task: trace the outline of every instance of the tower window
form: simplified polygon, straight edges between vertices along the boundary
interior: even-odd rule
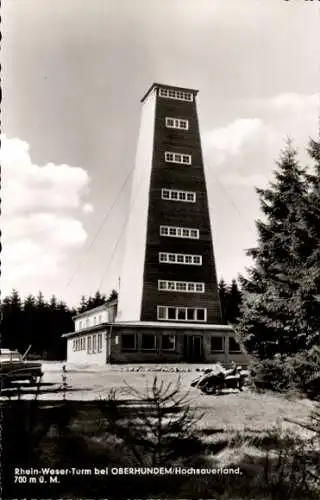
[[[163,291],[173,291],[195,293],[203,293],[205,289],[205,284],[203,283],[190,282],[178,281],[158,280],[158,290]]]
[[[189,128],[189,122],[188,120],[180,119],[176,118],[166,117],[165,124],[166,122],[166,127],[169,128],[177,129],[188,130]]]
[[[161,194],[162,199],[176,201],[181,201],[185,202],[194,203],[196,202],[196,194],[195,192],[166,189],[162,189]]]
[[[178,254],[174,253],[170,253],[160,252],[159,255],[159,262],[162,263],[190,265],[202,265],[202,256],[200,255]]]
[[[158,320],[184,321],[189,321],[202,322],[206,321],[207,310],[204,308],[177,307],[166,306],[157,306],[157,316]]]
[[[160,226],[160,235],[162,236],[166,236],[182,238],[193,239],[199,239],[199,230],[197,229],[168,226]]]
[[[191,161],[192,159],[191,155],[186,154],[169,152],[165,152],[165,161],[171,163],[182,164],[186,164],[191,165]]]
[[[159,96],[161,97],[179,100],[191,102],[193,101],[193,94],[189,92],[187,92],[162,88],[160,88],[159,91]]]

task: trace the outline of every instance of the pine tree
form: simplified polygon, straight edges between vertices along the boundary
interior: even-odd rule
[[[236,323],[240,316],[240,308],[242,299],[241,298],[241,293],[238,286],[237,281],[233,279],[230,286],[227,291],[226,310],[225,315],[226,313],[226,318],[227,322],[232,324]]]
[[[2,340],[1,345],[6,348],[17,349],[21,351],[26,350],[27,344],[24,333],[24,328],[22,308],[22,302],[18,291],[14,289],[6,302],[6,306],[4,310],[3,321],[1,326]]]
[[[218,284],[219,297],[220,301],[222,314],[223,322],[225,323],[227,322],[226,315],[226,311],[228,295],[228,288],[226,283],[224,279],[222,278],[221,278]]]
[[[305,277],[304,263],[310,256],[312,237],[306,225],[306,219],[311,206],[308,196],[308,178],[305,170],[298,164],[297,153],[289,140],[286,147],[282,152],[275,173],[275,181],[266,189],[257,189],[265,220],[256,221],[258,233],[258,246],[246,252],[253,258],[254,266],[249,270],[249,279],[242,279],[243,299],[242,316],[237,329],[248,352],[262,358],[272,357],[275,353],[288,354],[305,349],[308,341],[313,335],[308,316],[308,302],[310,298],[302,286]]]
[[[304,276],[302,281],[304,288],[304,293],[308,295],[308,301],[306,305],[310,325],[313,331],[308,340],[308,346],[316,345],[320,345],[320,142],[311,139],[309,142],[308,152],[314,163],[314,169],[312,173],[309,177],[310,184],[309,199],[309,205],[310,209],[306,214],[305,218],[309,236],[309,255],[304,264]]]
[[[110,302],[117,299],[118,297],[118,292],[114,289],[113,289],[107,299],[107,302]]]
[[[78,308],[78,313],[81,313],[86,311],[87,309],[88,302],[86,297],[84,296],[82,296],[80,302],[80,304]]]

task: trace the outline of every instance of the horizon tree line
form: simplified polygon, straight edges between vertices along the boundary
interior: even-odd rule
[[[73,317],[77,314],[87,311],[114,300],[118,298],[118,292],[113,289],[108,296],[98,291],[90,296],[82,296],[77,307],[70,307],[62,300],[58,300],[54,294],[47,301],[41,291],[35,296],[30,294],[23,299],[15,288],[10,294],[4,297],[1,304],[2,317],[1,328],[1,347],[18,350],[24,353],[31,344],[30,355],[37,355],[49,360],[60,360],[65,358],[66,352],[66,341],[62,338],[62,334],[74,331]],[[234,322],[239,313],[240,299],[241,295],[235,279],[229,286],[222,278],[219,284],[219,291],[222,307],[224,322]]]

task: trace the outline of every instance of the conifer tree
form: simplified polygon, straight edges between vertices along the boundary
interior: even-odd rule
[[[241,297],[241,293],[238,286],[237,281],[233,279],[230,286],[227,291],[226,310],[226,318],[228,323],[236,323],[240,316]]]
[[[266,189],[257,189],[264,218],[256,222],[258,233],[258,246],[246,252],[253,258],[254,265],[249,270],[249,277],[242,280],[243,302],[241,319],[237,328],[246,350],[260,358],[268,358],[277,353],[284,354],[292,354],[305,348],[312,335],[312,327],[309,322],[308,309],[310,294],[303,286],[305,275],[304,265],[310,254],[312,243],[312,235],[308,229],[306,221],[310,206],[308,187],[308,177],[304,168],[299,165],[296,152],[289,140],[280,156],[275,173],[275,181]]]
[[[310,252],[304,266],[304,276],[303,283],[305,293],[308,293],[307,313],[309,318],[309,322],[311,326],[312,332],[308,340],[308,346],[315,345],[320,345],[320,141],[311,140],[309,142],[308,153],[313,162],[314,169],[312,173],[309,177],[310,184],[309,199],[309,210],[306,214],[306,223],[309,235],[309,246]]]
[[[219,296],[221,307],[223,322],[226,323],[227,321],[226,315],[226,311],[228,295],[228,288],[226,283],[224,279],[222,277],[219,281],[218,286]]]

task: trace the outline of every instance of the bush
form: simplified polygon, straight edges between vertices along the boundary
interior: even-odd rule
[[[268,359],[260,361],[255,361],[251,363],[249,367],[250,373],[250,381],[255,388],[259,390],[270,390],[278,392],[284,392],[294,388],[294,369],[284,356],[276,356],[272,359]]]
[[[295,356],[276,355],[273,359],[269,359],[258,361],[253,361],[250,366],[250,376],[252,384],[257,390],[270,390],[278,392],[286,392],[290,390],[296,390],[306,395],[311,398],[318,398],[320,395],[320,348],[316,346],[307,351],[297,353]]]

